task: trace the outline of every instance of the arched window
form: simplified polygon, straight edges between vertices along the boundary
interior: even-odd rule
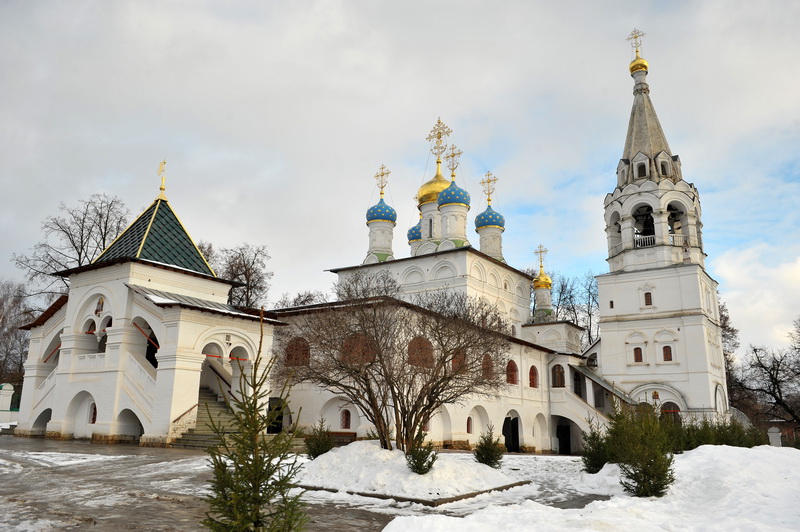
[[[634,361],[635,363],[639,363],[643,362],[643,351],[641,347],[635,347],[634,350]]]
[[[662,350],[663,356],[663,360],[666,362],[671,362],[673,359],[671,346],[667,345],[663,346]]]
[[[457,349],[453,355],[452,360],[452,366],[453,372],[462,372],[466,370],[467,361],[466,354],[463,349]]]
[[[564,368],[560,365],[555,365],[552,369],[552,386],[556,388],[561,388],[565,387],[565,379]]]
[[[341,357],[342,361],[349,364],[368,364],[374,362],[377,351],[375,344],[366,336],[362,334],[354,334],[345,339],[342,346]]]
[[[655,224],[653,216],[653,208],[649,205],[643,205],[636,208],[632,214],[634,221],[634,230],[637,237],[655,236]],[[647,247],[655,244],[648,240],[637,240],[637,247]]]
[[[508,384],[514,384],[514,385],[518,384],[518,369],[516,363],[512,360],[510,360],[507,365],[506,370],[506,380]]]
[[[637,166],[637,178],[642,178],[647,176],[646,166],[645,163],[639,163]]]
[[[645,306],[652,306],[653,304],[652,292],[645,292],[644,295],[644,302]]]
[[[531,366],[529,373],[529,387],[534,388],[538,388],[539,385],[538,380],[538,371],[535,366]]]
[[[343,429],[350,429],[351,425],[351,413],[349,409],[344,409],[341,413],[341,420],[340,427]]]
[[[487,354],[483,356],[482,365],[482,375],[484,379],[491,379],[493,376],[493,362],[490,356]]]
[[[469,435],[473,433],[473,421],[471,416],[467,417],[466,431]]]
[[[668,174],[667,163],[664,161],[663,160],[660,164],[662,177],[663,176],[667,176]]]
[[[407,349],[408,357],[408,362],[410,365],[427,368],[433,368],[434,364],[433,347],[430,341],[423,337],[415,337],[410,341]]]
[[[91,403],[89,411],[89,419],[88,423],[90,424],[94,424],[96,423],[97,415],[97,410],[96,403]]]
[[[511,335],[516,338],[517,334],[516,326],[512,324],[511,329]]]
[[[429,224],[428,233],[428,238],[433,238],[433,229],[432,231],[433,220],[431,217],[429,220],[428,226]]]
[[[308,366],[310,363],[310,347],[307,341],[301,337],[295,337],[290,340],[286,346],[285,351],[285,362],[287,366]]]

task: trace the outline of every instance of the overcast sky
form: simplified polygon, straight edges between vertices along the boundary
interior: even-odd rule
[[[0,180],[5,198],[0,217],[0,278],[23,278],[10,259],[41,239],[41,222],[63,202],[72,205],[98,191],[121,197],[136,215],[158,195],[157,164],[166,157],[167,196],[195,240],[211,241],[220,248],[246,242],[268,246],[274,275],[270,298],[307,289],[329,290],[335,277],[325,269],[361,263],[368,248],[364,212],[378,200],[373,176],[382,163],[392,171],[386,199],[398,212],[394,256],[408,256],[405,231],[418,220],[413,195],[434,169],[425,138],[438,117],[454,130],[450,140],[464,151],[458,183],[471,193],[470,238],[477,245],[472,219],[486,207],[478,182],[487,170],[499,177],[493,206],[506,216],[505,256],[510,265],[523,269],[536,263],[532,250],[540,243],[548,247],[547,269],[571,275],[606,272],[607,245],[603,228],[603,198],[616,184],[615,169],[622,152],[633,97],[628,65],[633,55],[626,37],[635,26],[646,33],[642,51],[650,66],[651,96],[672,149],[681,158],[684,178],[700,189],[708,270],[717,281],[743,343],[783,346],[800,301],[800,1],[732,1],[678,2],[392,1],[291,2],[247,1],[1,1],[0,10]]]

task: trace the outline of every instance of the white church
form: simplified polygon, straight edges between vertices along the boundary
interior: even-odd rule
[[[629,69],[634,81],[634,100],[622,157],[604,202],[609,272],[598,276],[600,339],[582,351],[578,325],[551,320],[551,282],[543,267],[544,248],[539,247],[540,269],[534,278],[504,261],[502,239],[506,219],[490,205],[496,179],[489,173],[482,182],[489,206],[474,218],[478,247],[469,242],[470,194],[455,183],[460,151],[447,142],[452,131],[439,120],[428,137],[437,160],[436,174],[418,190],[419,223],[408,230],[409,255],[396,258],[391,244],[398,214],[382,197],[388,174],[383,167],[377,176],[382,199],[366,213],[370,247],[362,264],[331,270],[342,279],[361,271],[389,270],[408,295],[438,289],[460,291],[492,302],[511,324],[511,352],[505,371],[508,386],[498,398],[476,396],[442,407],[428,425],[428,438],[438,443],[474,442],[490,423],[501,429],[508,450],[531,449],[568,453],[580,450],[580,434],[592,418],[602,423],[615,402],[658,402],[663,410],[685,418],[726,415],[728,408],[715,281],[705,272],[699,195],[695,186],[683,180],[680,158],[670,150],[649,96],[648,65],[637,49]],[[258,312],[226,304],[232,284],[216,276],[166,198],[163,183],[158,197],[92,264],[57,273],[69,279],[70,290],[26,328],[32,332],[16,435],[90,439],[97,442],[132,442],[155,446],[173,446],[190,429],[203,430],[198,419],[207,402],[234,391],[240,369],[257,353],[260,327]],[[371,428],[357,408],[329,392],[302,383],[292,390],[290,406],[300,427],[309,427],[323,417],[335,432],[359,438]],[[273,310],[265,322],[264,353],[269,353],[275,331],[306,312],[304,307]],[[442,174],[443,156],[451,178]],[[537,305],[532,316],[531,285]]]

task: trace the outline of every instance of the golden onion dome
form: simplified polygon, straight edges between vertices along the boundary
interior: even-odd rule
[[[437,201],[439,193],[449,187],[451,182],[443,177],[441,170],[441,162],[437,160],[437,171],[435,176],[420,187],[417,194],[418,204],[420,206],[427,203]]]
[[[630,64],[629,68],[631,75],[635,72],[643,70],[647,72],[649,65],[645,59],[641,57],[641,56],[639,51],[637,47],[636,52],[636,57]]]
[[[539,288],[552,289],[552,279],[546,274],[541,266],[539,272],[533,281],[533,285],[534,289],[541,289]]]

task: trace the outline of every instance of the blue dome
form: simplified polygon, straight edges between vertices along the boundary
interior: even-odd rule
[[[463,204],[469,206],[470,204],[470,196],[468,192],[456,185],[455,181],[452,181],[448,187],[439,193],[437,202],[439,206],[450,204]]]
[[[421,220],[417,224],[408,230],[407,235],[408,242],[418,241],[422,239],[422,235]]]
[[[505,227],[505,217],[492,209],[491,205],[489,205],[484,212],[480,213],[475,219],[475,225],[476,229],[489,226],[497,226],[503,228]]]
[[[396,222],[397,214],[395,210],[385,202],[382,197],[377,204],[368,209],[366,216],[367,223],[375,221],[383,221]]]

